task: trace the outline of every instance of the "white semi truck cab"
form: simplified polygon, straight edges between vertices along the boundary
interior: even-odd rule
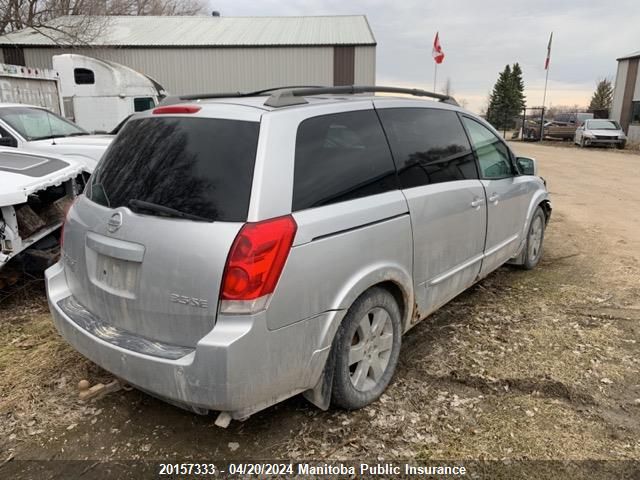
[[[96,132],[110,132],[124,119],[133,113],[154,108],[166,94],[162,86],[149,77],[121,64],[76,54],[61,54],[52,57],[52,63],[55,71],[59,73],[61,94],[63,102],[65,117],[89,131]]]

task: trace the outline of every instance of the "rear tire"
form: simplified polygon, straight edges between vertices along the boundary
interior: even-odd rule
[[[538,264],[542,256],[543,250],[544,233],[546,225],[546,218],[545,214],[540,206],[538,206],[533,214],[527,235],[527,240],[525,246],[525,253],[523,267],[528,270],[535,268]]]
[[[332,350],[335,360],[332,394],[332,405],[349,410],[359,409],[377,400],[388,386],[393,376],[398,362],[401,345],[402,326],[400,309],[392,294],[383,288],[373,287],[360,296],[352,305],[340,326],[333,343]]]

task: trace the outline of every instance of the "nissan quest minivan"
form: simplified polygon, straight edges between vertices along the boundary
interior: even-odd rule
[[[64,228],[62,260],[46,272],[47,291],[54,322],[61,335],[82,354],[127,383],[166,401],[199,412],[220,411],[219,424],[245,417],[300,392],[316,406],[356,409],[375,401],[389,385],[398,362],[402,335],[422,319],[507,261],[531,269],[539,263],[551,207],[544,180],[537,175],[534,159],[517,158],[493,128],[482,119],[458,107],[453,99],[440,94],[388,87],[327,87],[282,89],[220,98],[216,95],[189,97],[135,116],[125,124],[99,164],[86,189],[69,210]],[[414,96],[375,96],[378,91],[409,94]]]

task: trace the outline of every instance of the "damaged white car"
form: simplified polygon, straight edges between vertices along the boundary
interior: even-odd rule
[[[62,225],[66,211],[75,197],[81,192],[88,177],[84,163],[77,160],[10,148],[0,148],[0,270],[4,267],[9,261],[31,247],[30,253],[37,254],[39,242],[50,252],[58,239],[56,232]],[[56,259],[43,256],[43,260],[50,263]]]

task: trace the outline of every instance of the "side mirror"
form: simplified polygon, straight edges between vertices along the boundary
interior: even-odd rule
[[[0,146],[7,147],[12,147],[16,148],[18,147],[18,143],[16,139],[12,137],[8,136],[6,137],[0,137]]]
[[[516,161],[518,166],[518,168],[523,175],[537,175],[537,167],[535,159],[524,157],[517,157]]]

